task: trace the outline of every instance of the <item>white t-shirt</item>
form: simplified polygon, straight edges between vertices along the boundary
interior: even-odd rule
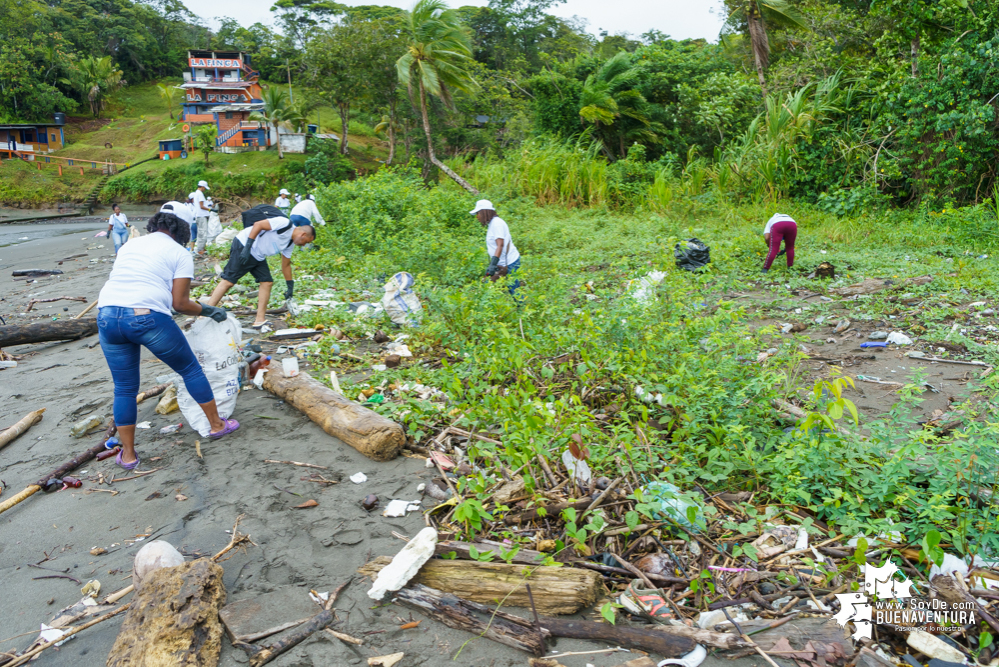
[[[291,210],[290,215],[298,215],[319,223],[321,225],[325,225],[326,223],[313,200],[306,199],[297,204]]]
[[[127,231],[127,227],[128,221],[126,215],[122,213],[112,214],[109,219],[109,223],[112,227],[113,231],[120,233]]]
[[[132,308],[147,308],[156,312],[171,315],[173,279],[194,277],[193,257],[186,249],[164,232],[156,232],[132,240],[122,246],[118,253],[108,280],[99,294],[98,307],[113,306]]]
[[[496,256],[497,248],[497,239],[502,238],[504,241],[504,246],[499,259],[499,266],[507,266],[515,262],[520,258],[520,254],[513,242],[509,228],[506,222],[498,216],[493,218],[488,227],[486,240],[487,244],[487,250],[490,258]]]
[[[263,231],[257,236],[251,249],[251,256],[256,259],[262,261],[268,257],[279,253],[290,259],[294,248],[292,241],[292,235],[294,227],[286,217],[268,219],[273,229]],[[245,246],[249,238],[250,228],[246,227],[236,235],[236,239]],[[283,234],[279,235],[277,231],[285,228],[289,229]]]
[[[209,214],[209,211],[202,209],[200,204],[205,203],[207,207],[207,200],[204,192],[199,189],[192,193],[193,200],[192,205],[196,219],[199,218],[207,218]]]
[[[777,213],[771,217],[766,224],[764,230],[764,234],[770,233],[772,226],[778,222],[784,221],[788,221],[795,222],[791,217],[785,214]]]
[[[274,201],[274,206],[280,209],[285,210],[289,208],[291,204],[289,199],[285,196],[281,195]]]

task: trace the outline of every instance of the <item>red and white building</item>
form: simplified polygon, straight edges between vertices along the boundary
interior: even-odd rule
[[[182,120],[193,125],[211,123],[218,128],[217,145],[222,152],[263,149],[270,145],[270,132],[265,123],[249,120],[250,113],[263,109],[258,73],[252,69],[249,54],[241,52],[192,51],[188,52],[188,71],[184,71],[184,82],[180,87],[185,93]]]

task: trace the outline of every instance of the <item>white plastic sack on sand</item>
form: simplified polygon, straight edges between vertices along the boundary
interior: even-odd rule
[[[412,288],[415,279],[409,272],[398,272],[391,277],[384,287],[385,293],[381,303],[385,311],[389,316],[393,323],[403,326],[418,326],[422,313],[422,304]]]
[[[129,234],[129,240],[141,237],[141,233],[137,227],[133,225],[130,225]]]
[[[913,340],[901,332],[891,332],[887,337],[887,341],[889,344],[902,345],[911,345]]]
[[[229,245],[231,242],[238,234],[241,230],[237,229],[233,226],[225,229],[217,235],[212,243],[218,245]]]
[[[434,554],[438,536],[437,531],[431,527],[425,527],[411,541],[396,554],[391,563],[379,571],[372,587],[367,593],[370,598],[378,601],[382,600],[387,592],[400,590]]]
[[[239,368],[242,327],[231,313],[225,322],[219,323],[208,317],[199,317],[185,335],[210,384],[220,417],[224,419],[233,414],[239,389]],[[188,424],[202,436],[207,438],[212,428],[202,409],[190,394],[183,381],[178,378],[174,385],[178,387],[178,405]]]

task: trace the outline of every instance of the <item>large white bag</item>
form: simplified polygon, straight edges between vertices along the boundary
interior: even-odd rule
[[[414,280],[413,276],[407,272],[400,272],[393,275],[384,287],[385,293],[381,303],[385,311],[394,323],[401,326],[416,326],[419,322],[422,315],[422,305],[417,295],[413,292],[412,287]]]
[[[208,217],[208,223],[206,232],[207,234],[207,243],[213,243],[214,239],[222,233],[222,227],[220,218],[217,212],[211,211]]]
[[[215,238],[212,242],[214,244],[220,244],[229,245],[231,242],[238,234],[242,230],[235,228],[235,226],[230,226],[223,231],[218,235]]]
[[[227,418],[233,413],[239,388],[239,370],[241,335],[241,325],[231,313],[225,322],[219,323],[208,317],[198,317],[186,335],[188,341],[211,386],[220,417]],[[208,436],[211,429],[210,423],[199,405],[193,398],[180,378],[176,379],[178,405],[189,425],[203,436]]]

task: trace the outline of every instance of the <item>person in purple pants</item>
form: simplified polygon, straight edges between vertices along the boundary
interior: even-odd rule
[[[781,254],[786,254],[787,268],[792,267],[794,262],[794,247],[797,230],[796,223],[789,215],[778,213],[769,219],[764,228],[764,240],[769,250],[762,272],[768,272],[774,260]],[[783,240],[785,250],[781,251],[780,247]]]

